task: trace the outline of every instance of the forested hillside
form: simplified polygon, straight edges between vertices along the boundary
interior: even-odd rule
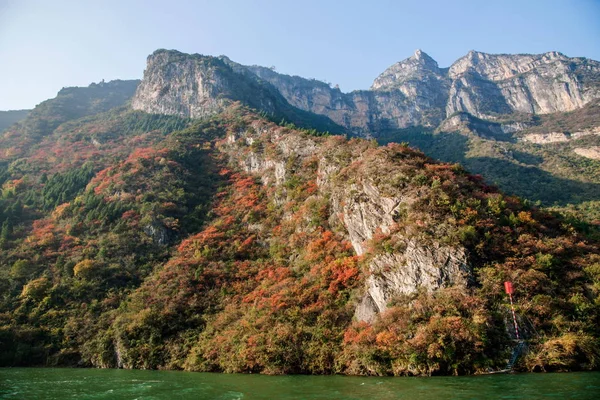
[[[519,321],[531,345],[519,364],[521,370],[559,370],[596,369],[599,363],[600,249],[596,240],[576,225],[498,191],[456,164],[443,164],[402,143],[379,146],[371,140],[329,136],[270,121],[236,102],[214,116],[198,120],[133,111],[126,106],[55,119],[36,111],[18,128],[2,135],[0,221],[0,366],[43,365],[178,369],[230,372],[395,375],[464,374],[505,366],[513,340],[503,281],[513,280]],[[44,119],[47,129],[31,131]]]

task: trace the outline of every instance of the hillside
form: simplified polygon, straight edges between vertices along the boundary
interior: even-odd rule
[[[199,120],[134,111],[126,106],[58,124],[54,130],[35,136],[35,145],[22,148],[20,159],[5,156],[2,171],[0,281],[0,366],[42,365],[177,369],[232,372],[390,375],[466,374],[504,367],[511,350],[512,331],[502,281],[511,279],[517,288],[516,301],[523,331],[531,339],[529,352],[518,367],[524,370],[565,370],[598,368],[599,245],[567,222],[495,190],[457,165],[439,163],[404,145],[379,146],[371,140],[315,135],[315,131],[277,124],[232,100],[216,113]],[[26,120],[10,140],[29,139]]]
[[[123,105],[130,100],[139,84],[139,80],[124,81],[116,80],[109,82],[93,83],[87,87],[74,87],[64,88],[57,94],[56,98],[45,101],[37,106],[17,125],[11,127],[4,132],[0,132],[0,159],[14,159],[24,154],[31,146],[36,144],[46,136],[52,133],[59,126],[65,122],[86,116],[98,114]]]

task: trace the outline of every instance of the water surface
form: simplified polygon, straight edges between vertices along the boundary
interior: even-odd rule
[[[327,376],[275,376],[197,373],[165,371],[33,368],[0,368],[0,399],[141,399],[355,399],[415,399],[419,400],[444,399],[600,399],[600,372],[582,373],[494,375],[463,377],[399,378]]]

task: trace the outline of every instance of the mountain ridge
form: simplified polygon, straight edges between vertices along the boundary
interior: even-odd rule
[[[357,134],[376,136],[383,131],[416,126],[436,127],[445,119],[457,112],[468,112],[476,117],[494,119],[501,115],[507,115],[520,112],[535,114],[570,111],[579,108],[600,96],[600,62],[583,58],[569,58],[558,52],[552,52],[536,55],[497,55],[472,51],[457,60],[449,68],[439,68],[437,62],[419,49],[414,55],[391,66],[376,78],[370,90],[359,90],[345,93],[320,81],[280,74],[268,68],[257,66],[242,66],[223,56],[219,57],[236,72],[241,75],[249,71],[261,79],[273,85],[289,104],[303,110],[328,117],[334,122]],[[134,107],[143,108],[143,101],[134,99]],[[263,111],[272,112],[272,105],[262,106]],[[160,90],[168,90],[166,85]],[[137,97],[144,95],[138,91]]]
[[[490,182],[497,183],[505,190],[550,205],[558,201],[560,206],[570,202],[550,194],[557,191],[549,188],[566,179],[574,202],[600,201],[596,187],[600,182],[600,166],[597,162],[600,138],[592,133],[600,126],[600,117],[593,106],[600,97],[600,62],[583,58],[569,58],[558,52],[512,55],[487,53],[471,51],[447,68],[440,68],[434,60],[421,50],[417,50],[413,55],[389,67],[375,79],[372,90],[360,90],[347,93],[318,80],[280,74],[267,67],[241,65],[224,56],[218,58],[231,68],[227,76],[235,78],[230,85],[232,92],[238,87],[262,86],[261,90],[247,91],[248,97],[231,97],[260,110],[260,104],[251,104],[247,98],[262,99],[266,89],[271,99],[276,97],[279,110],[299,110],[326,118],[333,126],[343,127],[333,132],[377,139],[381,143],[406,141],[433,156],[452,162],[459,160],[474,173],[483,173]],[[564,146],[537,138],[539,133],[556,133],[545,128],[547,120],[564,121],[563,130],[554,136],[560,136],[569,131],[580,132],[574,137],[581,138]],[[153,90],[180,104],[175,90],[162,75],[158,66],[147,77],[161,83]],[[510,185],[503,170],[508,167],[516,174],[512,179],[532,181],[532,188],[521,185]],[[134,101],[134,107],[148,111],[160,111],[153,105]],[[444,141],[456,154],[438,151],[439,142]],[[190,101],[185,107],[202,107],[200,102]],[[536,140],[544,149],[528,146]],[[573,118],[572,113],[580,115],[584,124]],[[136,96],[148,97],[140,87]],[[272,114],[275,109],[263,107],[263,111]],[[193,81],[188,73],[186,86]],[[189,114],[172,111],[178,116]],[[284,119],[295,121],[279,112]],[[162,102],[157,97],[152,104]],[[510,154],[523,154],[515,158]],[[180,52],[178,57],[187,57]]]

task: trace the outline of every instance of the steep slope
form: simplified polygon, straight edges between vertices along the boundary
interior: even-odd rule
[[[459,111],[465,111],[482,118],[517,112],[540,114],[569,111],[579,108],[600,96],[600,64],[596,61],[579,58],[571,59],[558,52],[551,52],[540,55],[493,55],[473,51],[457,61],[449,68],[448,75],[452,81],[446,115]]]
[[[455,62],[450,68],[440,68],[433,59],[420,50],[412,56],[390,67],[375,80],[370,90],[345,93],[322,82],[279,74],[270,69],[257,66],[242,66],[224,58],[239,71],[245,70],[272,84],[290,103],[299,108],[327,116],[357,135],[375,137],[381,143],[406,142],[421,149],[431,156],[449,162],[459,162],[472,172],[482,174],[488,182],[498,185],[503,190],[546,205],[556,205],[566,209],[593,224],[597,224],[600,214],[600,135],[600,120],[597,108],[600,84],[600,63],[583,58],[569,58],[557,52],[534,55],[493,55],[473,51]]]
[[[274,124],[237,103],[182,130],[152,133],[122,130],[133,115],[142,119],[143,112],[104,113],[111,124],[104,125],[118,143],[128,142],[129,153],[111,153],[112,146],[101,147],[80,167],[69,167],[51,156],[24,159],[26,164],[45,166],[23,172],[11,165],[3,172],[2,227],[0,262],[0,364],[5,365],[78,365],[104,367],[184,369],[208,371],[276,373],[337,373],[383,375],[472,373],[504,365],[510,349],[510,320],[501,282],[510,278],[518,289],[517,302],[525,334],[532,338],[530,355],[520,364],[522,369],[584,369],[597,368],[599,248],[567,223],[495,191],[456,165],[441,164],[404,145],[377,146],[374,141],[314,136],[311,132]],[[103,114],[70,123],[75,131],[62,133],[80,142],[97,133]],[[43,178],[44,173],[61,165],[61,172]],[[69,197],[55,197],[68,188]]]
[[[255,66],[244,67],[275,86],[289,102],[299,108],[318,114],[326,115],[339,124],[358,134],[369,134],[375,136],[390,129],[401,128],[414,125],[436,126],[444,119],[443,111],[448,83],[443,79],[442,72],[431,58],[421,51],[417,51],[412,57],[391,67],[378,78],[370,91],[355,91],[347,94],[322,82],[278,74],[267,68]]]
[[[590,222],[597,221],[600,210],[600,162],[589,151],[600,145],[600,115],[598,111],[598,101],[592,101],[582,108],[566,113],[547,114],[538,116],[516,115],[512,120],[497,122],[477,118],[467,113],[459,113],[449,118],[435,130],[418,127],[392,131],[378,139],[384,143],[391,141],[406,142],[421,149],[431,156],[449,162],[459,162],[472,172],[483,175],[487,182],[497,185],[503,190],[546,205],[565,206],[569,204],[578,204],[589,212],[579,215]]]

